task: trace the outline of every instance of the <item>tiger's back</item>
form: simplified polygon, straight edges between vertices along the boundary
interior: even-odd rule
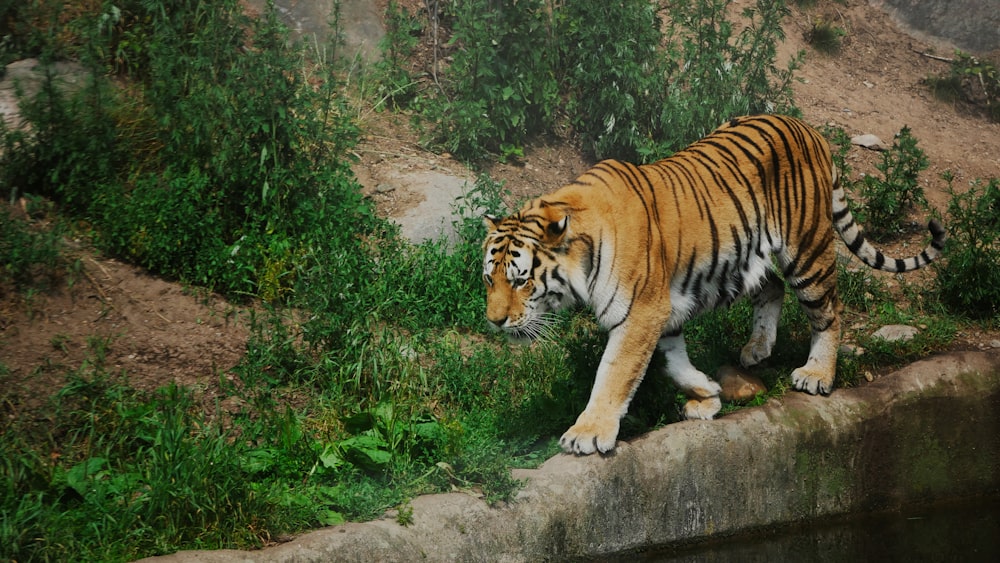
[[[798,119],[778,116],[754,116],[735,119],[671,157],[643,167],[616,161],[601,162],[561,189],[533,201],[509,218],[488,220],[484,275],[487,285],[487,317],[493,324],[512,332],[536,333],[547,312],[577,302],[591,307],[610,337],[588,406],[562,440],[565,449],[579,453],[611,450],[620,419],[644,372],[654,347],[666,354],[668,375],[692,398],[685,408],[686,417],[711,418],[719,410],[718,386],[688,362],[681,330],[684,322],[699,312],[749,294],[755,306],[752,337],[741,352],[741,362],[750,366],[771,355],[785,286],[772,267],[772,260],[795,292],[810,321],[814,339],[807,364],[792,372],[794,387],[812,393],[832,391],[840,329],[836,277],[835,229],[866,265],[891,271],[907,271],[924,265],[937,256],[944,242],[944,230],[932,222],[933,242],[920,255],[903,260],[889,259],[867,242],[851,215],[825,138]]]

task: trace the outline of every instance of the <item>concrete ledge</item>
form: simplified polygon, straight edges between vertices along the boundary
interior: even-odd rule
[[[536,470],[516,472],[528,482],[512,505],[493,509],[477,499],[458,493],[423,496],[412,501],[414,524],[406,528],[388,520],[339,526],[312,532],[289,543],[259,551],[190,551],[153,559],[158,562],[469,561],[530,561],[598,557],[647,547],[696,542],[760,528],[852,513],[887,509],[951,498],[1000,492],[1000,353],[967,352],[944,355],[919,362],[858,389],[837,389],[828,399],[793,392],[762,407],[743,410],[714,421],[688,421],[672,425],[621,445],[615,454],[606,458],[558,455]]]

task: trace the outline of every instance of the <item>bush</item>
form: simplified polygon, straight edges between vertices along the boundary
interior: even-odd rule
[[[498,153],[504,158],[517,155],[530,136],[545,131],[551,126],[558,92],[555,76],[556,53],[546,2],[542,0],[507,0],[500,2],[489,0],[467,0],[453,4],[454,18],[452,42],[457,48],[444,85],[447,96],[426,105],[425,115],[437,125],[432,141],[460,158],[476,160],[490,153]]]
[[[61,234],[59,229],[39,230],[23,219],[17,216],[4,204],[0,204],[0,266],[0,290],[9,283],[19,288],[35,284],[55,270],[60,262]]]
[[[860,222],[865,224],[867,233],[876,241],[885,241],[897,236],[902,232],[908,213],[916,208],[927,209],[927,202],[918,180],[920,173],[928,167],[929,163],[925,154],[917,145],[917,141],[912,135],[908,127],[904,126],[895,137],[892,147],[882,153],[882,159],[875,167],[884,175],[881,179],[871,175],[865,175],[857,189],[864,200],[864,206],[857,212]]]
[[[433,139],[451,153],[474,160],[492,152],[504,158],[519,154],[520,148],[530,137],[553,130],[554,116],[565,113],[586,148],[599,158],[612,157],[647,162],[674,152],[734,116],[766,112],[794,113],[789,82],[798,58],[784,71],[775,67],[776,45],[783,37],[780,23],[787,10],[783,2],[759,2],[742,13],[751,23],[737,35],[726,14],[728,0],[704,0],[668,3],[665,30],[657,3],[644,0],[574,2],[553,6],[541,1],[495,2],[472,0],[455,4],[454,43],[459,46],[445,83],[447,98],[426,103],[425,116],[437,125]]]
[[[986,114],[994,121],[1000,121],[1000,74],[994,61],[979,58],[959,51],[951,62],[949,70],[946,74],[928,78],[924,81],[939,99],[950,102],[960,100]]]
[[[806,41],[815,49],[824,54],[830,55],[839,53],[842,45],[842,40],[846,33],[844,29],[836,26],[830,22],[820,20],[816,20],[813,24],[810,30],[806,32],[805,37]]]
[[[5,129],[0,178],[21,192],[52,197],[71,213],[93,222],[98,244],[107,251],[136,261],[154,272],[236,295],[260,295],[267,300],[287,296],[294,284],[292,262],[306,253],[317,237],[359,251],[355,233],[372,230],[376,222],[349,170],[348,151],[358,136],[331,70],[308,64],[300,50],[289,43],[287,30],[279,23],[273,6],[258,20],[245,17],[239,1],[186,0],[163,5],[134,1],[80,19],[90,41],[85,60],[92,66],[91,80],[79,93],[61,90],[50,69],[38,95],[21,102],[34,134]],[[112,69],[131,79],[127,90],[113,87],[105,76]],[[337,229],[335,237],[317,227]]]
[[[1000,179],[994,178],[985,183],[981,181],[973,182],[968,191],[959,194],[951,187],[951,175],[945,175],[949,183],[948,227],[949,237],[941,264],[937,266],[938,276],[937,280],[942,300],[952,310],[974,319],[987,319],[1000,317],[1000,220]]]

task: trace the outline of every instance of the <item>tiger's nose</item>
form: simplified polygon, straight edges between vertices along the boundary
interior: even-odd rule
[[[503,328],[509,318],[506,315],[498,319],[488,319],[490,323],[494,325],[498,328]]]

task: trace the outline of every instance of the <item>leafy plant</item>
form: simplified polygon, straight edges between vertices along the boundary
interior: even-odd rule
[[[220,3],[188,0],[163,6],[131,1],[109,13],[92,12],[79,20],[90,44],[83,59],[91,65],[91,78],[78,93],[62,89],[48,66],[38,94],[22,101],[23,114],[31,124],[31,135],[22,130],[3,130],[4,149],[0,177],[22,191],[50,197],[95,226],[97,242],[108,251],[140,262],[154,272],[239,295],[259,295],[269,300],[287,298],[294,285],[293,264],[307,254],[314,237],[345,246],[345,252],[357,251],[357,240],[350,236],[329,237],[330,231],[319,234],[316,226],[366,231],[376,224],[349,171],[346,151],[355,142],[357,130],[348,118],[337,78],[324,67],[307,64],[300,49],[291,45],[272,5],[259,19],[249,20],[236,0]],[[115,89],[105,75],[110,65],[132,78],[128,90]],[[115,67],[121,49],[127,49],[128,65]]]
[[[805,37],[806,41],[815,49],[824,54],[830,55],[838,53],[841,48],[843,38],[848,34],[844,29],[835,25],[831,22],[825,21],[821,19],[817,19],[813,23],[811,28],[806,32]]]
[[[775,67],[776,45],[784,38],[780,20],[788,12],[783,2],[759,2],[742,14],[750,23],[737,34],[726,13],[729,1],[717,0],[671,3],[666,6],[666,21],[661,25],[655,5],[642,0],[620,2],[576,2],[567,4],[559,13],[560,45],[566,86],[571,99],[568,108],[571,121],[595,156],[648,162],[666,156],[707,133],[727,119],[740,115],[767,112],[794,112],[790,92],[790,79],[799,59],[793,59],[785,71]]]
[[[489,0],[469,0],[452,4],[454,15],[452,42],[457,49],[444,86],[446,97],[425,105],[425,115],[437,125],[432,141],[459,158],[474,160],[491,153],[499,153],[502,158],[514,156],[530,136],[545,131],[551,125],[558,94],[555,72],[556,60],[551,25],[548,19],[547,3],[543,0],[504,0],[500,2]]]
[[[384,17],[386,32],[381,44],[382,59],[375,63],[374,73],[379,84],[377,94],[379,98],[376,103],[376,108],[388,103],[394,109],[407,106],[417,94],[417,83],[409,70],[409,60],[419,40],[422,29],[420,22],[403,7],[399,6],[394,0],[390,0],[385,10]]]
[[[980,180],[973,182],[967,191],[960,193],[952,188],[953,177],[949,174],[945,176],[949,184],[948,224],[949,238],[942,263],[936,267],[938,275],[937,280],[942,300],[954,311],[974,319],[996,319],[1000,313],[1000,245],[1000,179]]]
[[[949,102],[959,100],[983,111],[994,121],[1000,121],[1000,74],[994,61],[981,58],[959,51],[951,61],[949,71],[945,74],[928,78],[924,81],[939,98]]]
[[[37,283],[50,281],[62,259],[60,255],[62,246],[60,229],[56,228],[45,230],[31,225],[25,219],[15,216],[12,210],[5,205],[0,205],[0,287],[7,284],[12,284],[16,287],[21,288],[32,286]]]
[[[882,153],[882,159],[875,167],[884,175],[881,179],[869,174],[861,180],[858,189],[865,203],[858,213],[859,218],[866,226],[867,231],[873,239],[884,241],[896,236],[902,231],[908,213],[915,208],[925,209],[927,204],[922,187],[919,183],[919,174],[928,167],[929,163],[925,154],[917,145],[917,141],[912,135],[909,128],[904,126],[896,136],[890,149]]]

